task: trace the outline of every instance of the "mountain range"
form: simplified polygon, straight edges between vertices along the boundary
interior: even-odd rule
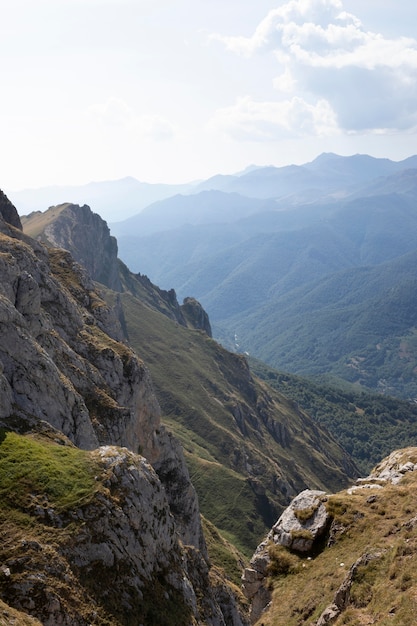
[[[191,196],[177,195],[153,204],[126,221],[109,225],[118,240],[120,257],[134,270],[143,272],[163,288],[174,287],[180,298],[192,295],[201,301],[211,320],[214,334],[227,348],[249,353],[278,369],[305,375],[331,375],[369,389],[387,392],[406,398],[417,397],[417,382],[413,373],[417,363],[414,346],[416,293],[414,279],[417,226],[417,156],[398,162],[361,155],[342,157],[332,154],[323,154],[310,164],[285,168],[259,168],[237,177],[216,177],[200,185]]]
[[[395,615],[404,626],[412,625],[413,568],[405,562],[414,552],[412,509],[413,475],[417,460],[413,447],[391,457],[356,492],[356,487],[330,497],[329,493],[351,485],[360,472],[332,434],[297,403],[278,390],[278,382],[297,393],[296,384],[259,365],[260,379],[244,355],[229,351],[213,339],[209,317],[196,299],[189,296],[180,306],[175,291],[158,288],[145,275],[133,272],[117,257],[117,243],[103,220],[88,207],[66,203],[26,217],[21,222],[13,205],[0,193],[1,384],[0,421],[0,520],[2,536],[0,578],[0,613],[8,623],[152,626],[247,626],[272,601],[271,610],[260,617],[270,623],[331,623],[328,616],[361,619]],[[361,423],[361,437],[376,441],[387,424],[396,425],[409,440],[416,417],[410,412],[402,416],[402,404],[394,399],[377,404],[349,394],[345,415]],[[310,406],[324,397],[336,405],[340,398],[333,390],[310,389]],[[390,605],[382,604],[377,590],[389,579]],[[318,544],[311,529],[326,508]],[[299,506],[298,491],[309,494],[309,504]],[[245,600],[237,586],[243,567]],[[296,521],[278,532],[293,510]],[[329,566],[336,556],[339,571],[334,577]],[[342,569],[342,560],[353,561],[353,571]],[[279,601],[281,585],[291,605]],[[343,603],[337,593],[339,583],[345,590]],[[379,600],[375,609],[370,603],[373,596]],[[282,544],[275,537],[292,537]],[[375,481],[382,491],[371,492]],[[371,419],[366,429],[364,414]]]

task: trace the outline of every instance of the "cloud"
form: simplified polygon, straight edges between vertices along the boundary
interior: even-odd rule
[[[116,130],[116,132],[127,132],[144,139],[159,141],[166,141],[172,139],[175,135],[177,131],[173,124],[164,117],[154,114],[150,115],[136,114],[134,110],[124,101],[118,98],[113,97],[102,103],[93,105],[88,108],[87,113],[88,118],[96,124],[104,128]]]
[[[328,136],[337,132],[337,125],[333,111],[325,100],[319,100],[312,104],[297,96],[287,100],[266,102],[257,102],[247,96],[239,99],[235,105],[218,110],[210,122],[211,128],[227,133],[237,140],[266,141],[273,141],[294,136],[304,136],[309,135]]]
[[[229,50],[244,57],[259,57],[260,63],[264,54],[273,54],[277,65],[277,76],[271,81],[277,92],[276,110],[283,111],[285,121],[282,126],[297,135],[310,128],[312,133],[323,132],[326,127],[333,133],[337,123],[342,133],[385,133],[415,129],[417,125],[417,40],[405,37],[390,39],[379,33],[366,30],[359,18],[345,11],[341,0],[290,0],[281,6],[270,11],[250,37],[213,35],[212,39],[218,40]],[[235,115],[227,114],[232,123],[231,132],[235,132],[235,119],[241,119],[242,103],[234,107]],[[274,108],[273,102],[256,105],[258,113],[263,109],[266,113]],[[249,116],[248,125],[256,136],[259,127],[253,123],[254,116]],[[300,115],[291,115],[294,110],[305,112],[306,120]],[[228,117],[224,111],[217,115],[224,120]]]

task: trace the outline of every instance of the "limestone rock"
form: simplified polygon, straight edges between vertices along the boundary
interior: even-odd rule
[[[46,626],[62,625],[66,626],[95,624],[102,626],[112,623],[129,626],[133,624],[173,624],[180,626],[246,626],[246,621],[240,616],[236,600],[226,585],[212,584],[207,563],[198,549],[183,546],[167,501],[166,493],[156,473],[146,459],[124,448],[105,446],[90,452],[89,456],[96,469],[96,490],[84,504],[72,509],[59,511],[43,496],[43,505],[33,507],[31,514],[50,531],[37,536],[29,535],[17,542],[4,535],[3,540],[14,548],[7,551],[2,563],[0,586],[3,600],[15,609],[28,613]]]
[[[22,226],[17,210],[4,193],[0,189],[0,214],[5,222],[18,229],[22,230]]]
[[[398,484],[401,480],[408,472],[414,472],[417,468],[417,457],[415,448],[404,448],[393,452],[379,463],[372,471],[368,477],[357,479],[356,484],[348,489],[348,493],[353,493],[356,491],[366,489],[381,489],[385,483]]]
[[[10,606],[36,616],[33,598],[38,598],[42,607],[39,619],[45,626],[60,624],[71,626],[101,622],[92,594],[109,611],[120,610],[127,615],[146,597],[155,597],[155,586],[169,605],[178,601],[187,617],[183,625],[241,626],[245,623],[233,594],[227,586],[212,585],[200,520],[197,497],[189,477],[181,447],[161,424],[161,413],[146,366],[122,339],[124,335],[117,313],[104,302],[87,272],[63,249],[46,248],[6,222],[0,214],[0,426],[20,432],[45,430],[47,423],[55,439],[65,436],[74,444],[92,452],[107,477],[93,502],[72,512],[71,521],[80,530],[69,534],[69,544],[29,549],[33,564],[17,571],[13,559],[6,566],[12,574],[7,578]],[[57,528],[65,527],[69,520],[55,511],[39,507],[40,520]],[[78,601],[89,608],[88,616],[82,613]],[[17,555],[17,563],[27,562],[26,556]],[[63,583],[67,583],[65,594],[61,594]],[[224,615],[234,616],[227,622]]]
[[[196,329],[203,330],[210,337],[212,337],[212,331],[208,315],[201,305],[195,298],[188,297],[185,298],[181,307],[181,310],[185,318],[191,327]]]
[[[305,490],[296,496],[273,527],[271,533],[271,537],[274,543],[282,545],[290,549],[298,552],[307,553],[311,551],[316,540],[327,530],[330,518],[323,503],[325,492],[314,490]]]
[[[251,622],[255,623],[267,606],[271,599],[271,593],[266,581],[270,562],[269,547],[271,543],[281,545],[291,550],[302,553],[307,553],[311,552],[317,540],[325,533],[329,526],[330,518],[323,503],[325,499],[325,492],[317,490],[304,490],[294,498],[273,527],[267,537],[257,548],[250,562],[250,567],[245,569],[242,578],[242,588],[245,595],[251,603]]]
[[[97,214],[93,213],[87,205],[81,206],[67,203],[50,209],[55,209],[58,215],[57,219],[50,222],[46,227],[43,234],[43,238],[51,247],[60,247],[70,251],[75,259],[85,268],[93,279],[117,291],[121,291],[121,283],[118,270],[117,251],[117,240],[111,236],[106,222]]]

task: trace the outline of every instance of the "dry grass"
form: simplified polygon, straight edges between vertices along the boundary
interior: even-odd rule
[[[417,528],[410,521],[416,514],[415,493],[417,486],[417,477],[410,473],[399,486],[388,485],[381,489],[365,489],[351,495],[346,492],[330,497],[327,505],[335,520],[333,543],[312,560],[299,560],[298,565],[292,565],[287,576],[281,569],[278,576],[270,577],[274,589],[272,609],[258,621],[259,626],[313,626],[324,609],[333,602],[335,593],[347,576],[351,566],[364,554],[371,554],[375,556],[368,564],[358,567],[354,577],[348,605],[332,626],[373,624],[403,626],[414,626],[416,622],[417,602]]]
[[[36,211],[27,216],[23,216],[21,219],[24,233],[35,239],[41,238],[44,232],[45,228],[55,220],[66,207],[71,206],[67,203],[55,207],[51,207],[45,212]]]

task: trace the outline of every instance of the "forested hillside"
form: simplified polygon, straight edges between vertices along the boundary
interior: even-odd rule
[[[370,389],[393,394],[405,399],[417,397],[415,334],[416,330],[415,304],[417,297],[414,275],[417,234],[417,172],[414,157],[399,163],[364,156],[342,157],[323,155],[303,168],[257,169],[241,177],[215,178],[210,182],[222,189],[209,191],[210,181],[206,181],[200,192],[187,197],[178,196],[151,206],[131,220],[113,225],[112,230],[118,238],[121,257],[135,270],[141,271],[162,287],[173,286],[180,298],[192,294],[200,300],[209,314],[215,336],[230,349],[248,353],[281,370],[305,375],[327,373]],[[235,197],[250,189],[251,197]]]

